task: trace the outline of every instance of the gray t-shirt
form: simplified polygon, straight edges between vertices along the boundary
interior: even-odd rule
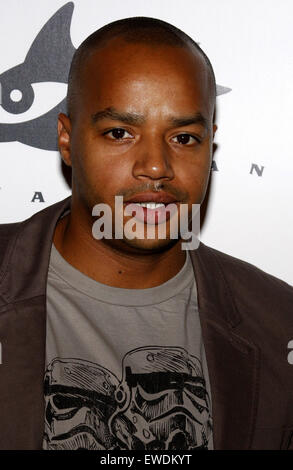
[[[77,270],[62,257],[53,245],[51,253],[47,287],[47,329],[45,385],[45,422],[44,449],[141,449],[152,450],[213,448],[211,396],[209,379],[198,311],[196,285],[191,262],[188,252],[184,266],[176,276],[157,287],[144,289],[127,289],[112,287],[95,281]]]

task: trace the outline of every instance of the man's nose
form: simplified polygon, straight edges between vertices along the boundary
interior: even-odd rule
[[[137,178],[164,179],[168,179],[170,180],[174,178],[174,173],[171,160],[171,151],[168,147],[168,144],[160,137],[156,139],[152,138],[148,139],[145,137],[135,150],[135,159],[133,167],[133,176]]]

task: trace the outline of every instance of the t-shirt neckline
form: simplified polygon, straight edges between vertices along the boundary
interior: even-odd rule
[[[142,306],[161,303],[175,296],[189,285],[194,279],[192,264],[190,258],[188,251],[186,251],[186,259],[184,265],[178,273],[170,279],[159,286],[143,289],[129,289],[110,286],[99,282],[89,277],[74,267],[64,259],[56,248],[54,244],[52,244],[49,269],[49,280],[50,278],[50,271],[56,275],[66,283],[79,292],[87,296],[106,303],[129,306]]]

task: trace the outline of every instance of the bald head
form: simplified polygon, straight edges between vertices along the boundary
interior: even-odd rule
[[[108,24],[91,34],[79,47],[74,54],[69,74],[68,82],[67,105],[68,117],[73,118],[77,105],[77,98],[83,85],[82,72],[86,64],[87,59],[98,49],[106,46],[108,42],[116,38],[120,38],[127,43],[140,44],[147,45],[151,47],[168,46],[179,48],[187,48],[200,58],[206,67],[210,93],[209,98],[214,107],[216,95],[216,85],[214,73],[212,66],[208,58],[196,42],[181,30],[166,22],[157,19],[145,17],[135,17],[119,20]]]

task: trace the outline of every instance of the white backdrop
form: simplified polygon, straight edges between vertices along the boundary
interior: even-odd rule
[[[75,0],[71,28],[72,43],[76,47],[92,32],[108,22],[130,16],[151,16],[170,22],[192,36],[208,55],[214,67],[217,84],[231,88],[230,92],[217,96],[217,132],[215,142],[219,145],[214,157],[218,171],[213,171],[209,203],[201,238],[204,243],[251,263],[291,284],[293,280],[292,236],[293,232],[293,165],[291,135],[293,119],[293,89],[292,28],[293,4],[291,0],[280,0],[277,5],[275,0],[179,0],[106,0]],[[1,141],[0,149],[0,223],[18,221],[71,194],[61,171],[60,157],[57,151],[39,149],[23,143]],[[1,74],[24,61],[33,41],[43,26],[67,1],[55,0],[10,0],[1,2],[0,31],[0,83]],[[2,123],[11,123],[29,120],[53,108],[66,95],[66,83],[44,83],[35,89],[35,105],[23,115],[10,114],[0,105],[0,136]],[[32,202],[35,192],[41,192],[44,202],[37,199]],[[52,45],[58,55],[58,45]]]

